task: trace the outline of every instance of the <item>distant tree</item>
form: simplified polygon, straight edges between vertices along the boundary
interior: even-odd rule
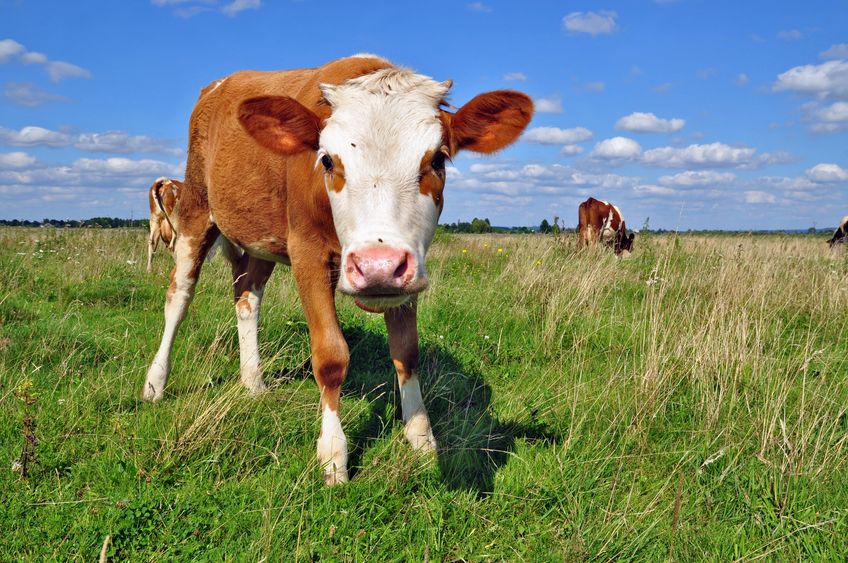
[[[551,226],[547,220],[548,219],[543,219],[539,227],[539,231],[540,233],[544,233],[546,234],[551,232]]]
[[[492,232],[492,228],[490,222],[488,218],[484,219],[480,219],[475,217],[471,223],[471,233],[487,233]]]

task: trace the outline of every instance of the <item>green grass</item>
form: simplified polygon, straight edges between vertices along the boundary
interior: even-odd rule
[[[339,316],[352,353],[343,399],[343,421],[351,449],[351,483],[324,488],[314,450],[319,428],[318,394],[311,375],[305,322],[288,268],[276,270],[263,303],[260,339],[269,392],[254,400],[239,387],[237,340],[228,269],[220,258],[205,266],[194,303],[179,333],[166,398],[155,406],[138,400],[144,374],[161,337],[162,306],[171,258],[158,254],[153,275],[144,273],[145,233],[139,230],[69,230],[0,228],[0,560],[95,559],[108,534],[110,558],[138,560],[423,560],[796,559],[845,561],[848,538],[848,257],[830,252],[819,238],[803,236],[745,236],[637,237],[635,255],[620,261],[604,252],[576,252],[573,238],[527,235],[445,236],[436,241],[428,259],[432,285],[419,306],[423,390],[441,452],[437,460],[417,460],[403,439],[399,401],[381,317],[363,312],[340,298]],[[35,421],[36,457],[26,480],[10,468],[22,455],[25,415]]]

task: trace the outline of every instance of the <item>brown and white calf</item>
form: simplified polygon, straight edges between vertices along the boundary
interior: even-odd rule
[[[530,97],[514,91],[495,91],[476,96],[454,114],[443,109],[450,85],[398,67],[374,55],[360,55],[331,62],[319,68],[274,72],[243,71],[231,75],[204,88],[192,114],[186,176],[177,212],[179,230],[172,281],[166,295],[164,336],[148,372],[142,395],[147,400],[161,399],[169,372],[172,343],[195,289],[204,257],[221,234],[225,256],[233,266],[234,295],[239,337],[241,382],[254,393],[264,390],[257,343],[257,325],[263,289],[276,263],[290,264],[308,324],[313,367],[322,406],[322,423],[317,445],[318,458],[328,485],[347,480],[347,442],[339,419],[340,391],[348,369],[349,352],[336,315],[335,290],[352,296],[362,310],[384,314],[391,357],[399,380],[405,435],[415,450],[437,450],[417,377],[418,349],[415,296],[429,285],[424,261],[444,203],[445,163],[461,149],[491,154],[516,140],[530,120],[534,109]]]
[[[174,213],[182,186],[181,182],[160,176],[153,184],[148,193],[150,211],[147,271],[151,273],[153,255],[158,246],[160,240],[173,252],[176,236],[173,221],[177,221]]]
[[[633,241],[635,237],[634,233],[627,234],[624,218],[619,209],[613,204],[591,197],[579,205],[578,240],[580,246],[591,246],[600,242],[613,248],[616,255],[631,253]]]
[[[833,236],[827,242],[831,248],[832,247],[837,244],[848,243],[848,216],[844,216],[838,228],[834,232]]]

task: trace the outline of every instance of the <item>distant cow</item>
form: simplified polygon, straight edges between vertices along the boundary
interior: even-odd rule
[[[624,218],[619,209],[613,204],[590,197],[579,206],[578,240],[581,246],[591,246],[600,242],[613,248],[616,254],[629,253],[632,249],[634,233],[627,234]]]
[[[533,102],[523,93],[503,90],[478,95],[453,114],[443,109],[451,82],[437,82],[372,55],[360,55],[331,62],[319,68],[274,72],[242,71],[204,87],[191,115],[186,176],[176,213],[179,232],[174,251],[175,266],[166,295],[164,335],[144,382],[143,399],[160,400],[171,366],[171,353],[174,337],[192,299],[204,257],[222,234],[223,253],[233,266],[233,287],[239,337],[241,382],[254,393],[264,390],[257,340],[259,309],[265,285],[276,263],[290,263],[309,329],[312,367],[320,392],[322,420],[316,451],[327,485],[347,481],[347,443],[339,415],[341,389],[348,368],[349,352],[337,318],[334,295],[337,286],[365,311],[385,314],[390,354],[397,372],[406,437],[416,451],[435,452],[436,445],[418,381],[417,294],[428,286],[425,257],[443,207],[447,160],[463,149],[481,153],[494,153],[516,140],[532,118]]]
[[[844,216],[842,220],[839,227],[835,231],[832,237],[827,241],[830,247],[832,247],[836,244],[848,243],[848,216]]]
[[[160,240],[173,252],[176,236],[173,221],[177,221],[174,212],[183,183],[160,176],[151,187],[148,194],[150,211],[147,271],[151,273],[153,256]]]

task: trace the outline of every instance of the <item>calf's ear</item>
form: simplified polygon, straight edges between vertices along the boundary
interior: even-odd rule
[[[443,119],[449,131],[452,152],[462,149],[488,154],[504,148],[516,140],[530,122],[534,109],[532,100],[523,93],[507,90],[499,90],[477,95],[454,114],[443,113]]]
[[[291,97],[283,96],[263,96],[244,100],[239,107],[238,117],[242,126],[260,145],[282,155],[290,155],[305,151],[318,149],[321,122],[318,116]]]

